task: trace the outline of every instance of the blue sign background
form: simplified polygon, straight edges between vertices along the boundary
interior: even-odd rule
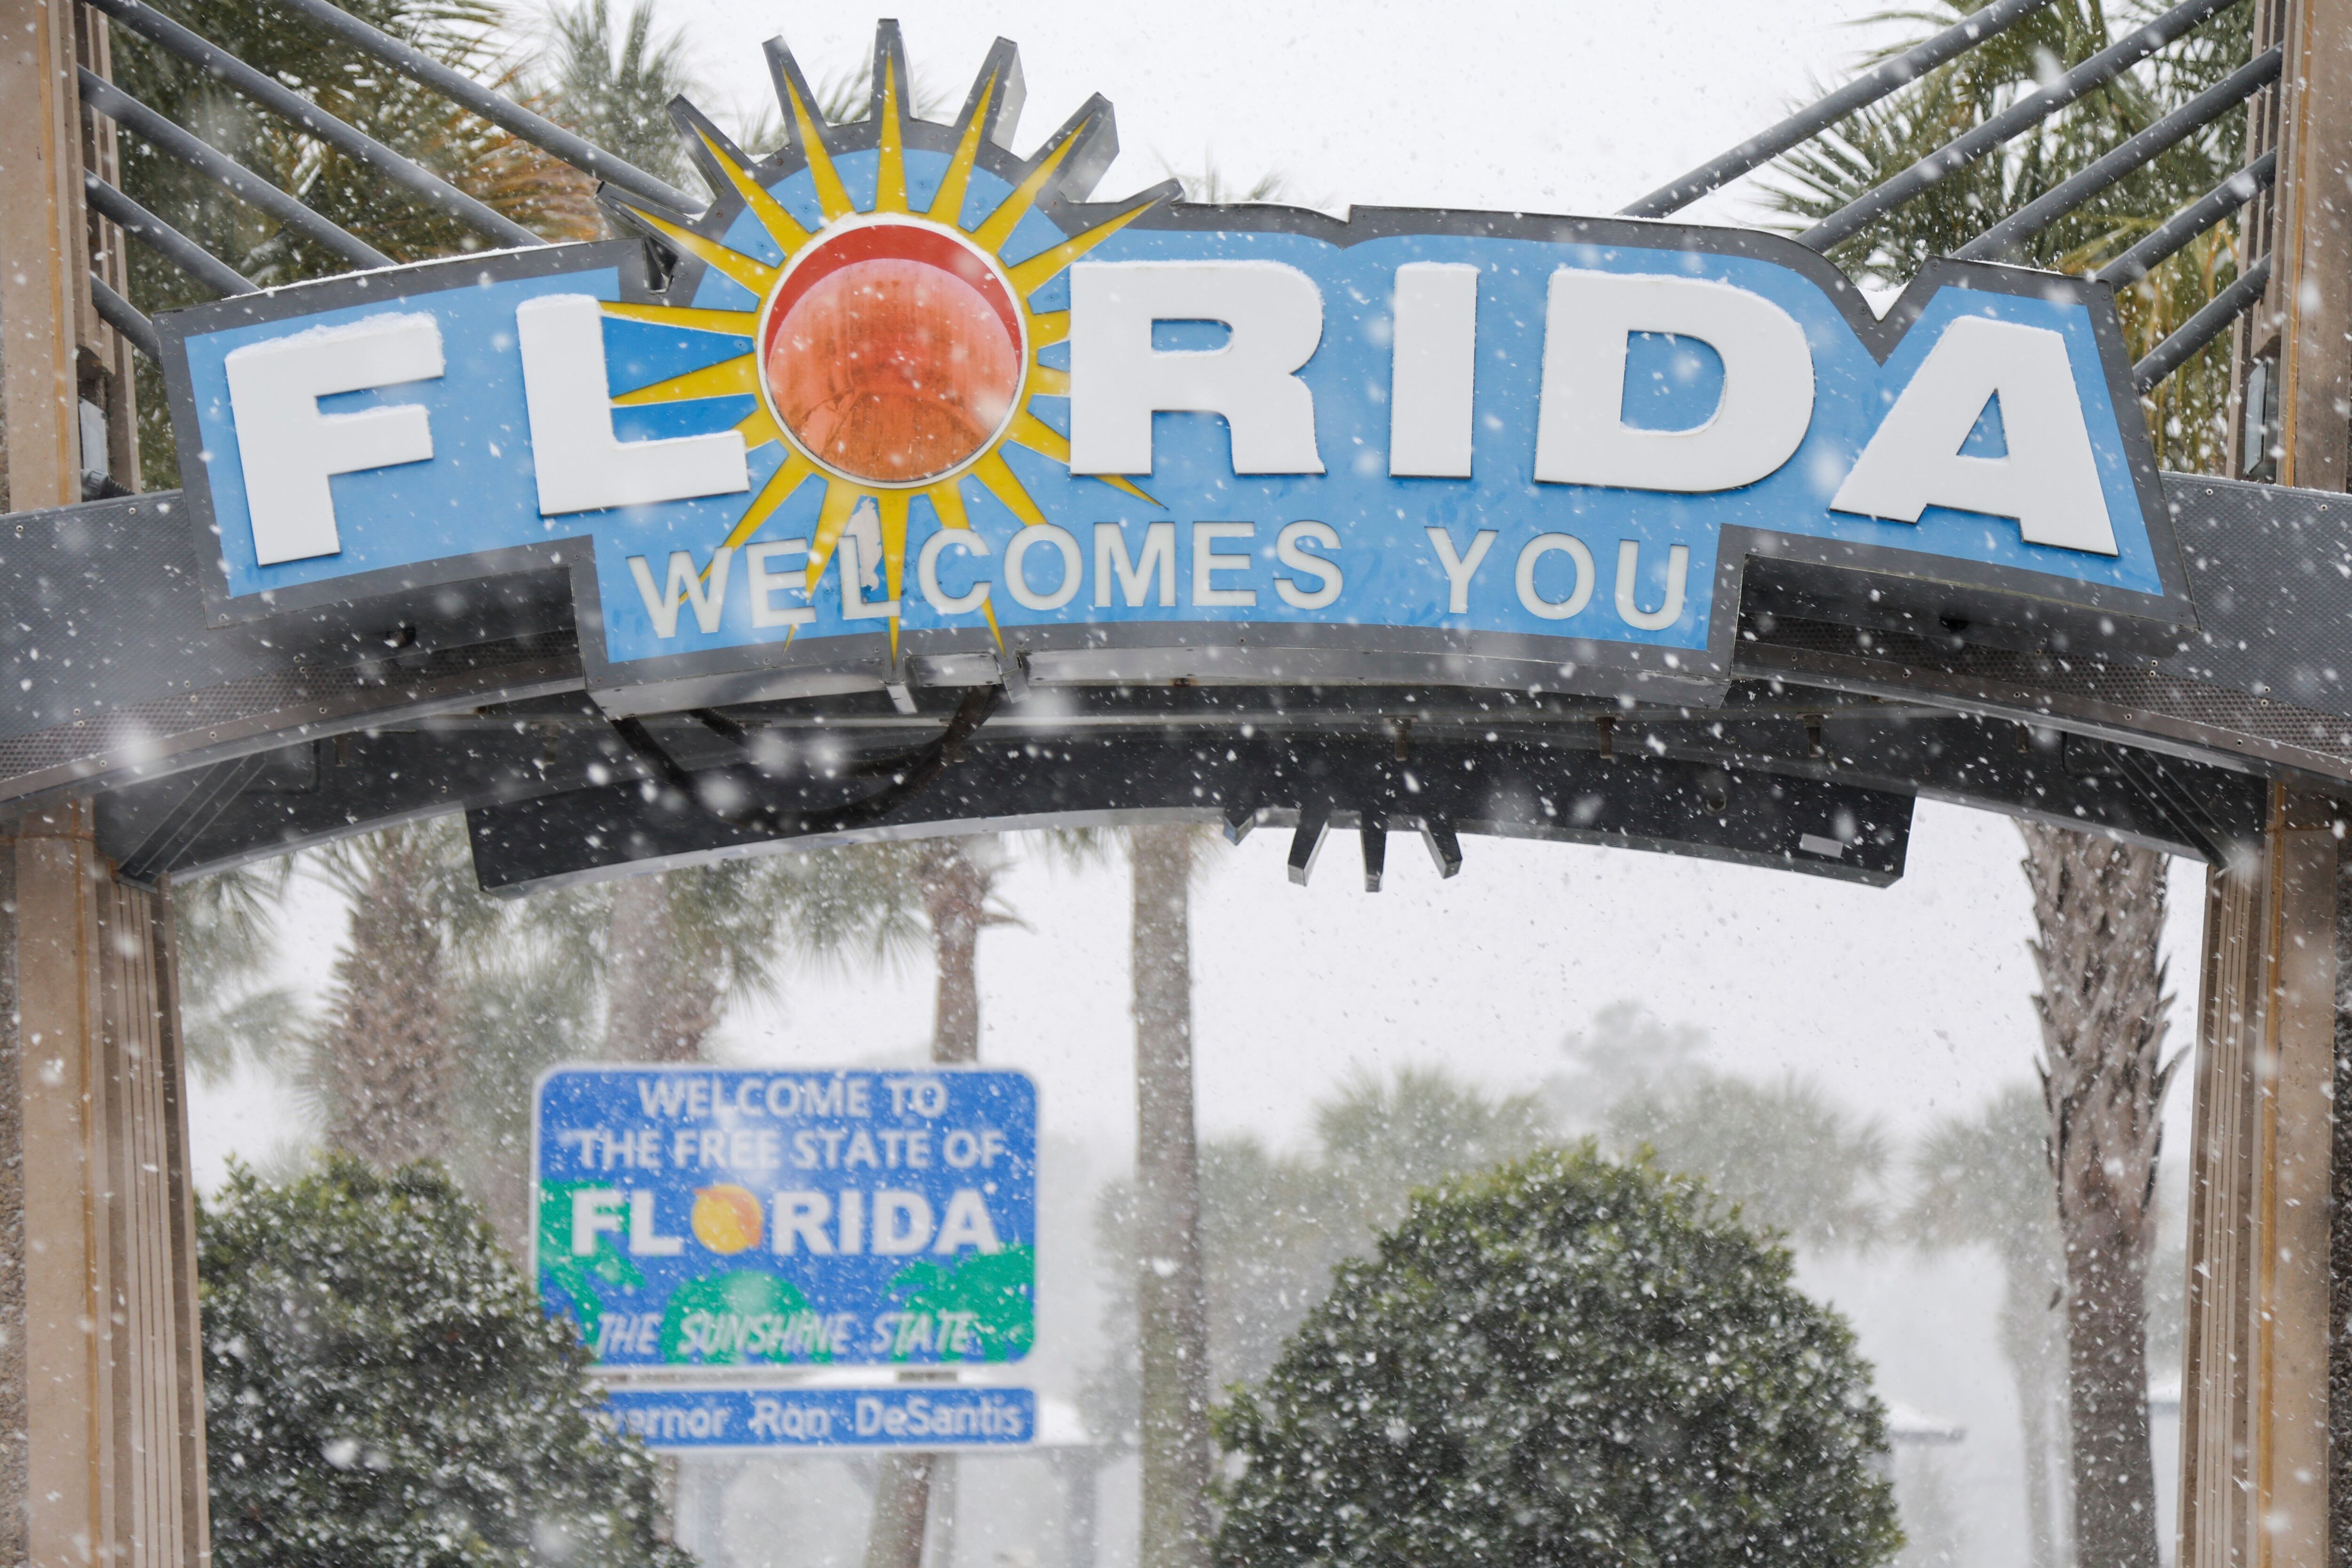
[[[1013,441],[1002,452],[1044,516],[1076,538],[1088,582],[1058,610],[1026,608],[1004,589],[1005,547],[1023,521],[976,479],[960,484],[971,527],[991,548],[986,555],[949,552],[941,576],[950,595],[985,577],[999,627],[1121,626],[1150,642],[1149,626],[1266,624],[1497,634],[1621,646],[1677,668],[1716,636],[1723,529],[1738,527],[1970,563],[2161,599],[2167,585],[2132,471],[2139,410],[2116,406],[2089,299],[2070,288],[2025,294],[1947,285],[1930,299],[1882,365],[1813,273],[1748,248],[1684,248],[1662,227],[1657,247],[1459,234],[1394,235],[1342,245],[1307,232],[1155,227],[1144,221],[1109,237],[1087,260],[1265,259],[1300,268],[1321,289],[1326,316],[1320,346],[1300,374],[1314,394],[1322,476],[1236,477],[1222,417],[1157,415],[1150,505]],[[488,268],[464,285],[186,336],[187,370],[229,595],[241,597],[465,554],[588,535],[606,665],[759,649],[761,663],[840,658],[841,637],[875,638],[882,622],[845,618],[838,555],[805,604],[815,618],[797,626],[753,626],[747,569],[733,572],[715,631],[685,614],[662,636],[629,566],[635,556],[662,583],[674,550],[703,567],[785,453],[774,441],[751,450],[751,493],[544,519],[536,508],[513,311],[527,298],[557,292],[622,296],[607,250],[581,271],[514,279]],[[1548,279],[1559,268],[1714,279],[1769,298],[1801,325],[1813,353],[1818,393],[1811,426],[1797,454],[1768,479],[1737,490],[1691,495],[1534,482],[1532,473]],[[1831,512],[1827,503],[1898,393],[1950,321],[1967,313],[2047,329],[2063,336],[2119,551],[2114,557],[2024,542],[2015,521],[1934,508],[1915,526]],[[439,323],[450,363],[441,380],[322,400],[329,411],[412,401],[429,410],[436,446],[431,461],[334,478],[341,553],[265,567],[256,564],[222,361],[239,345],[392,311],[430,311]],[[1473,478],[1391,479],[1387,471],[1391,290],[1396,268],[1414,261],[1467,263],[1480,268]],[[1713,351],[1690,341],[1647,335],[1632,342],[1622,416],[1633,425],[1677,429],[1706,422],[1721,381]],[[642,321],[607,320],[608,390],[617,396],[741,354],[743,339]],[[1118,523],[1134,557],[1150,522],[1178,525],[1176,604],[1096,604],[1094,528]],[[1521,544],[1545,532],[1568,532],[1591,550],[1598,580],[1582,609],[1564,621],[1536,617],[1518,598],[1512,568]],[[1328,607],[1296,608],[1276,594],[1276,534],[1302,519],[1336,529],[1344,589]],[[753,397],[737,395],[614,411],[624,440],[725,430],[753,410]],[[1192,604],[1192,522],[1254,522],[1255,537],[1217,545],[1252,563],[1217,574],[1217,587],[1257,590],[1250,607]],[[988,633],[982,610],[943,616],[917,589],[913,562],[941,521],[919,496],[909,515],[901,631]],[[1669,545],[1690,551],[1683,614],[1662,629],[1628,625],[1613,592],[1621,541],[1639,545],[1635,605],[1652,610],[1664,598]],[[1461,552],[1480,528],[1500,531],[1458,616],[1426,529],[1445,528]],[[746,543],[813,538],[828,480],[814,476],[775,510]],[[734,311],[758,304],[742,284],[704,267],[688,305]],[[1013,265],[1067,237],[1032,211],[1001,252]],[[778,178],[770,189],[802,222],[822,224],[806,170]],[[905,157],[913,206],[927,204],[947,160],[910,147]],[[962,220],[975,226],[1012,187],[985,168],[973,173]],[[872,201],[877,154],[845,151],[835,159],[854,201]],[[782,256],[748,211],[725,236],[743,254],[774,264]],[[1576,567],[1556,552],[1537,569],[1535,591],[1554,603],[1569,595]],[[1162,349],[1206,346],[1223,331],[1210,322],[1169,322],[1160,330]],[[1030,585],[1050,595],[1063,570],[1052,549],[1029,552]],[[1027,406],[1044,423],[1067,432],[1067,398],[1037,394]],[[1968,449],[1997,456],[2004,441],[1995,404]],[[1039,311],[1067,307],[1066,269],[1031,297]],[[1045,351],[1045,364],[1066,368],[1067,343]]]
[[[1034,1323],[1036,1091],[1024,1073],[978,1070],[795,1072],[646,1068],[560,1068],[542,1079],[535,1100],[536,1273],[549,1312],[571,1314],[597,1360],[614,1365],[849,1365],[1015,1361],[1029,1353]]]

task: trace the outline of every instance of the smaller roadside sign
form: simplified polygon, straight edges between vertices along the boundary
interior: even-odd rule
[[[923,1449],[990,1448],[1029,1445],[1036,1439],[1037,1408],[1034,1392],[1022,1388],[920,1384],[875,1388],[686,1387],[625,1388],[610,1394],[607,1405],[620,1428],[661,1451],[837,1449],[856,1447]]]
[[[970,1069],[804,1072],[602,1066],[555,1069],[541,1079],[535,1100],[535,1273],[548,1311],[571,1315],[596,1362],[609,1368],[910,1365],[1013,1362],[1028,1355],[1034,1334],[1036,1089],[1024,1073]]]

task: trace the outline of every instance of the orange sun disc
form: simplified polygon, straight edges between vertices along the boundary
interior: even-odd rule
[[[806,453],[849,479],[887,485],[915,485],[950,472],[984,449],[1003,428],[1022,384],[1022,340],[1017,308],[1003,281],[974,249],[939,229],[887,222],[854,227],[821,243],[799,258],[780,284],[769,309],[761,353],[766,383],[777,416]]]
[[[691,1226],[698,1240],[712,1253],[731,1254],[748,1250],[761,1240],[763,1227],[761,1205],[753,1194],[740,1185],[723,1184],[698,1190],[691,1214]]]

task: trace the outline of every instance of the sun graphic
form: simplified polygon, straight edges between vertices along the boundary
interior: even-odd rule
[[[719,1254],[735,1254],[758,1245],[763,1231],[761,1209],[757,1196],[740,1185],[724,1184],[698,1190],[689,1220],[696,1237],[707,1248]]]
[[[875,510],[887,600],[902,595],[911,507],[921,497],[945,530],[969,529],[963,484],[975,481],[1026,525],[1045,520],[1003,455],[1011,444],[1066,464],[1068,437],[1029,409],[1032,396],[1066,397],[1069,374],[1039,357],[1067,337],[1068,311],[1033,310],[1031,298],[1101,242],[1176,191],[1167,184],[1142,194],[1105,219],[1015,261],[1005,254],[1022,220],[1074,179],[1110,111],[1098,99],[1080,112],[1013,180],[1011,192],[968,229],[961,220],[992,124],[1019,94],[1017,62],[1004,44],[991,57],[958,123],[943,176],[920,211],[909,197],[909,128],[938,129],[908,115],[905,68],[894,28],[886,25],[876,52],[870,127],[877,159],[872,206],[860,210],[845,183],[826,123],[788,54],[769,46],[791,143],[786,156],[764,174],[708,121],[680,103],[673,112],[726,186],[709,218],[698,224],[614,196],[614,205],[669,247],[741,285],[757,303],[742,310],[635,302],[607,303],[609,316],[743,340],[742,353],[614,398],[624,408],[752,395],[757,403],[736,426],[751,450],[779,443],[785,456],[719,544],[739,548],[803,485],[824,487],[806,563],[806,584],[813,595],[853,519],[869,502]],[[776,266],[716,238],[744,212],[751,213],[784,259]],[[813,228],[786,208],[773,189],[806,170],[822,220]],[[1111,477],[1101,481],[1150,502],[1131,482]],[[895,658],[899,619],[888,623]]]

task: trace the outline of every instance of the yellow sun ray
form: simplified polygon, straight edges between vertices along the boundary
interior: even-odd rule
[[[760,371],[754,355],[747,353],[678,375],[612,399],[615,406],[626,407],[733,395],[757,395]]]
[[[964,131],[927,214],[931,220],[950,226],[958,226],[982,137],[987,108],[993,96],[995,78],[992,73],[980,92],[979,104]]]
[[[1066,463],[1070,448],[1067,437],[1024,409],[1015,415],[1008,429],[1008,438],[1055,460]]]
[[[813,110],[788,79],[786,89],[791,114],[815,189],[822,216],[827,224],[856,211],[817,129]]]
[[[781,270],[635,206],[624,204],[625,209],[680,248],[711,265],[755,294],[763,296],[778,277]]]
[[[1055,175],[1062,163],[1084,138],[1082,129],[1065,138],[1063,143],[1049,153],[972,233],[973,241],[992,253],[1000,251],[1016,226],[1030,212]]]
[[[750,170],[740,163],[708,134],[698,130],[697,135],[725,172],[730,182],[749,209],[752,211],[788,259],[814,236],[751,176]]]
[[[737,548],[751,538],[780,505],[817,471],[813,464],[794,451],[767,481],[722,543],[725,548]]]
[[[1069,265],[1158,204],[1156,200],[1137,206],[1016,265],[1007,268],[1017,294],[1025,299]]]
[[[609,317],[677,328],[747,338],[756,334],[756,312],[712,309],[606,301],[603,307]]]
[[[1005,460],[1001,445],[990,450],[973,465],[969,473],[1026,524],[1044,524],[1046,521],[1041,510]]]
[[[808,591],[813,596],[858,502],[871,493],[859,487],[834,480],[827,484],[816,530],[810,544],[806,579]]]
[[[961,489],[961,477],[941,481],[927,488],[923,492],[931,501],[936,514],[943,530],[969,531],[969,521]]]
[[[805,583],[813,595],[839,553],[843,533],[868,501],[876,508],[880,534],[880,575],[889,601],[904,600],[913,499],[926,495],[940,529],[971,530],[963,480],[974,481],[1024,525],[1048,521],[1008,459],[1007,447],[1017,444],[1047,462],[1067,465],[1068,438],[1025,407],[1030,395],[1069,396],[1070,372],[1037,362],[1038,352],[1068,341],[1068,310],[1032,311],[1028,297],[1158,203],[1144,201],[1014,266],[1001,255],[1017,227],[1050,194],[1090,128],[1081,124],[1043,156],[969,234],[961,227],[999,80],[990,76],[922,216],[957,232],[991,257],[1013,287],[1031,352],[1019,407],[1002,433],[953,477],[905,488],[834,472],[802,451],[766,395],[733,426],[749,448],[778,443],[784,460],[760,488],[722,543],[741,548],[808,483],[823,487],[806,562]],[[822,135],[824,121],[810,98],[788,79],[783,97],[824,222],[813,228],[795,217],[716,133],[695,131],[741,205],[764,227],[787,261],[779,268],[640,208],[629,209],[652,233],[752,291],[762,304],[740,310],[624,302],[606,306],[612,317],[743,339],[756,338],[760,313],[793,258],[860,213]],[[885,55],[877,102],[875,215],[913,215],[908,191],[907,84],[896,56]],[[614,398],[616,406],[640,406],[761,393],[765,368],[755,344],[742,353]],[[1125,477],[1090,475],[1156,509],[1158,501]],[[978,606],[1001,651],[1005,645],[992,603]],[[892,615],[888,626],[892,659],[899,658],[900,616]]]
[[[878,132],[877,186],[874,212],[905,213],[909,210],[907,197],[904,156],[904,132],[894,59],[886,54],[883,63],[881,121]]]

